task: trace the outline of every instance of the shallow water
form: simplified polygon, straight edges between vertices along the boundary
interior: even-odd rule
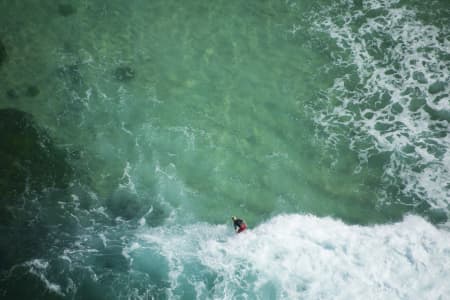
[[[1,2],[0,53],[0,108],[15,108],[32,114],[37,125],[48,133],[56,148],[67,153],[67,162],[73,170],[68,186],[39,182],[39,171],[24,171],[21,180],[29,186],[19,193],[5,193],[0,214],[9,218],[0,224],[0,294],[7,299],[36,297],[40,299],[272,299],[361,298],[363,294],[375,299],[425,298],[442,300],[450,293],[445,283],[450,270],[450,255],[448,225],[450,190],[450,5],[445,1],[356,1],[134,1],[130,3],[115,1],[78,1],[56,4],[52,1]],[[244,235],[233,235],[229,216],[242,216],[252,229]]]

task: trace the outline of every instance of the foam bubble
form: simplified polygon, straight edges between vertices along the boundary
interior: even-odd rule
[[[400,223],[368,227],[351,226],[330,218],[298,215],[287,215],[277,217],[255,228],[238,235],[232,234],[232,229],[221,225],[196,224],[191,226],[158,228],[141,232],[138,236],[139,244],[145,247],[157,248],[168,262],[170,283],[168,294],[175,298],[179,297],[177,288],[182,286],[182,290],[189,290],[190,285],[197,297],[201,295],[214,299],[259,298],[310,299],[357,299],[361,298],[382,299],[438,299],[450,294],[450,288],[446,283],[450,270],[450,232],[438,229],[418,216],[408,216]],[[200,274],[210,274],[210,279]]]

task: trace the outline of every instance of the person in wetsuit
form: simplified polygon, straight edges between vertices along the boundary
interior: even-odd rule
[[[238,219],[237,217],[233,216],[232,218],[235,231],[237,232],[235,233],[239,233],[247,229],[247,226],[243,219]]]

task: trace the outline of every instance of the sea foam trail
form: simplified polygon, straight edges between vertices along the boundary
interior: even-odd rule
[[[367,227],[344,224],[337,220],[304,215],[281,215],[242,234],[235,235],[230,227],[199,224],[183,227],[157,228],[139,233],[137,243],[130,247],[128,255],[132,257],[137,249],[156,249],[167,261],[169,268],[170,287],[168,291],[169,298],[181,298],[180,290],[195,289],[195,297],[201,299],[359,299],[363,298],[376,299],[445,299],[450,293],[450,287],[447,283],[450,275],[450,232],[435,227],[420,217],[408,216],[400,223]],[[200,274],[214,274],[209,283]]]
[[[430,24],[425,24],[418,17],[413,8],[402,5],[398,1],[364,0],[360,9],[356,9],[352,1],[341,1],[326,9],[314,19],[314,30],[327,34],[335,43],[339,50],[332,53],[336,67],[353,71],[336,79],[332,88],[327,91],[325,98],[327,106],[314,116],[316,123],[328,133],[330,141],[347,139],[351,130],[351,148],[360,155],[361,161],[366,162],[373,155],[384,153],[389,155],[389,161],[384,165],[385,173],[384,179],[386,185],[402,186],[402,194],[414,200],[412,204],[419,204],[417,200],[425,201],[432,207],[448,211],[450,192],[449,184],[450,180],[450,92],[450,65],[447,58],[450,53],[449,26],[440,28]],[[380,190],[380,195],[387,203],[397,195],[382,195],[387,188]],[[340,21],[335,19],[336,12],[344,8],[346,12]]]

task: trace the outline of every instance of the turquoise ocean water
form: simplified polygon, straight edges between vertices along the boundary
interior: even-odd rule
[[[363,299],[450,299],[450,249],[450,5],[449,1],[350,0],[148,1],[57,1],[0,1],[0,227],[0,299]],[[243,217],[251,229],[241,235],[233,234],[231,215]]]

